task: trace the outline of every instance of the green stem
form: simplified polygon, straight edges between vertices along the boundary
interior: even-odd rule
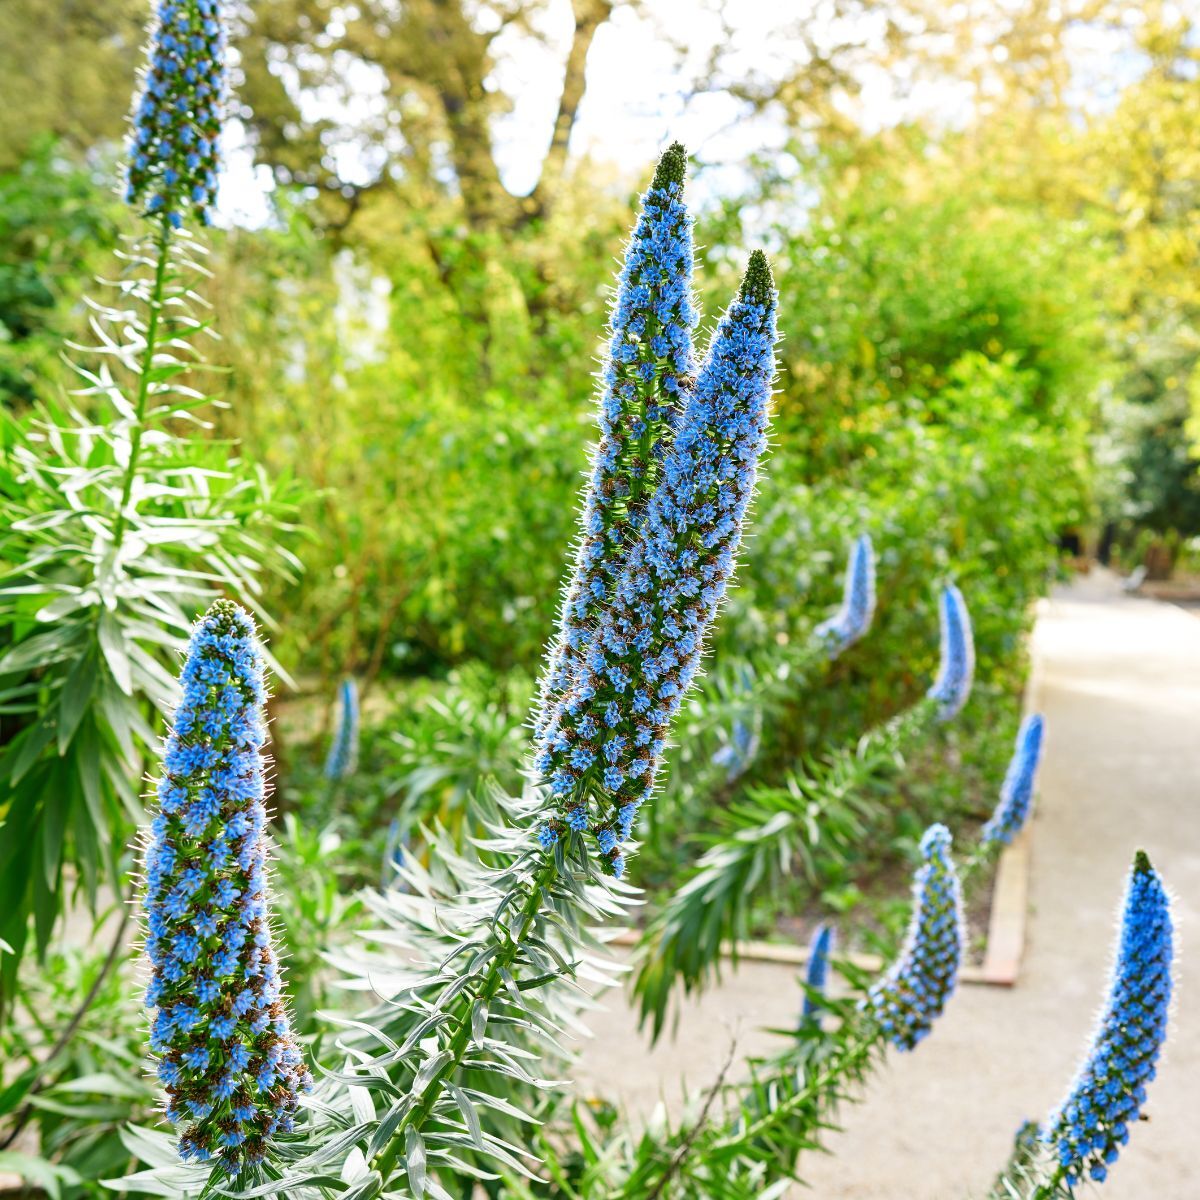
[[[529,894],[516,922],[514,935],[510,930],[507,943],[493,958],[477,992],[464,996],[464,1005],[457,1029],[449,1045],[449,1057],[426,1085],[418,1101],[402,1118],[391,1140],[380,1153],[376,1161],[376,1167],[387,1182],[395,1169],[402,1141],[408,1129],[420,1130],[431,1113],[440,1093],[443,1080],[460,1066],[472,1039],[470,1009],[477,1000],[489,1005],[501,985],[503,973],[510,968],[540,911],[544,890],[557,871],[552,852],[548,852],[547,857],[532,879]]]
[[[150,391],[150,375],[153,367],[166,283],[172,227],[164,215],[156,240],[157,258],[152,289],[148,303],[149,309],[145,344],[138,372],[138,387],[135,403],[135,419],[116,523],[113,535],[114,556],[121,547],[127,524],[127,510],[131,497],[143,437],[145,413]]]
[[[77,1008],[50,1051],[40,1065],[40,1075],[26,1093],[31,1099],[46,1087],[46,1074],[53,1069],[60,1054],[65,1050],[94,1003],[105,981],[116,965],[126,947],[126,934],[133,910],[131,898],[122,902],[122,915],[108,953],[83,1000]],[[34,1111],[34,1104],[27,1102],[13,1120],[13,1124],[0,1144],[0,1151],[7,1150],[26,1126]]]
[[[1062,1194],[1059,1189],[1065,1175],[1064,1168],[1059,1164],[1049,1182],[1040,1185],[1030,1198],[1030,1200],[1052,1200]]]
[[[856,1069],[867,1059],[879,1043],[880,1033],[875,1027],[869,1028],[848,1040],[821,1073],[806,1081],[804,1087],[780,1103],[768,1113],[735,1135],[725,1137],[713,1145],[714,1152],[750,1142],[798,1109],[810,1103],[821,1104],[829,1090],[837,1085],[848,1072]]]

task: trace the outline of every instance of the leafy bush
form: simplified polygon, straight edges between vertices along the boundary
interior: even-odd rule
[[[297,564],[280,540],[295,509],[295,491],[231,457],[229,445],[184,433],[207,400],[197,389],[198,347],[207,327],[193,312],[192,278],[200,271],[201,248],[177,235],[174,250],[165,227],[156,237],[127,243],[112,305],[91,304],[94,341],[76,370],[83,383],[76,406],[46,402],[21,418],[5,412],[0,429],[0,491],[8,524],[0,534],[0,688],[7,720],[0,743],[0,779],[5,784],[0,862],[0,936],[12,950],[0,959],[0,1010],[12,986],[33,915],[38,952],[44,951],[73,881],[64,877],[64,865],[73,864],[89,904],[94,908],[100,876],[123,894],[121,859],[131,830],[143,820],[137,785],[159,740],[155,717],[170,711],[177,691],[168,666],[183,644],[193,607],[225,588],[255,604],[264,573],[290,573]]]

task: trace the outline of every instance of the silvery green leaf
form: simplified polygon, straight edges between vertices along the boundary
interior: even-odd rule
[[[361,1086],[351,1086],[347,1089],[356,1121],[365,1126],[374,1121],[376,1114],[375,1106],[369,1090]]]
[[[482,1044],[487,1028],[489,1012],[488,1006],[481,998],[474,1002],[471,1012],[471,1018],[472,1040],[477,1044]]]
[[[424,1141],[420,1133],[410,1126],[405,1132],[405,1162],[407,1175],[410,1186],[418,1198],[424,1194],[426,1181],[426,1153]]]
[[[464,1091],[453,1083],[447,1083],[447,1089],[457,1104],[472,1140],[481,1151],[485,1148],[478,1116],[472,1103]]]

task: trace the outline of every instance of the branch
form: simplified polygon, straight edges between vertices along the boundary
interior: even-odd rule
[[[586,63],[596,32],[611,16],[615,0],[572,0],[575,26],[565,66],[564,80],[551,141],[538,182],[526,203],[526,219],[545,216],[557,194],[565,169],[570,139],[586,87]]]
[[[663,1174],[650,1192],[646,1195],[645,1200],[658,1200],[668,1182],[679,1169],[706,1125],[715,1099],[722,1091],[736,1052],[737,1040],[731,1037],[730,1046],[717,1078],[708,1090],[704,1103],[699,1114],[669,1162]]]

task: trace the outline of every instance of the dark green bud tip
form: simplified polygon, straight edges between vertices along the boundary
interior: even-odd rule
[[[682,143],[674,142],[668,147],[659,160],[651,186],[659,190],[673,183],[682,185],[686,174],[687,152]]]
[[[739,294],[741,299],[758,304],[766,304],[775,286],[767,258],[761,250],[756,250],[751,254],[741,286]]]
[[[215,623],[222,634],[236,629],[240,623],[239,618],[243,613],[237,604],[227,599],[222,598],[215,601],[210,607],[206,615],[206,620]]]
[[[1135,855],[1133,867],[1135,873],[1150,873],[1153,869],[1152,865],[1148,856],[1144,850],[1138,850]]]

